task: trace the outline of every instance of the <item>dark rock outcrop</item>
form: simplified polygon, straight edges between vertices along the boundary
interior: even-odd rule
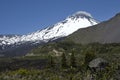
[[[99,71],[103,70],[108,66],[108,62],[105,60],[101,58],[97,58],[93,60],[89,63],[88,67],[89,66],[91,70],[95,71]]]

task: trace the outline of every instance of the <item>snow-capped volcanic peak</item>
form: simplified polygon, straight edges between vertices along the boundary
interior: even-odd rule
[[[59,22],[56,24],[47,28],[42,30],[43,31],[38,31],[29,35],[26,36],[29,41],[29,39],[36,40],[47,40],[55,38],[63,37],[67,36],[71,34],[77,30],[81,28],[83,28],[94,25],[98,23],[98,21],[94,20],[92,16],[90,16],[92,15],[88,13],[83,11],[80,11],[68,17],[64,20],[60,22]],[[28,36],[30,37],[27,37]]]
[[[40,41],[47,42],[52,39],[54,39],[52,40],[67,36],[78,30],[78,29],[88,27],[96,24],[99,23],[99,22],[94,19],[91,15],[91,14],[88,13],[84,11],[80,11],[72,15],[67,17],[66,19],[60,22],[59,22],[56,24],[52,26],[49,26],[48,28],[41,30],[39,30],[30,34],[21,36],[19,37],[14,37],[8,38],[10,37],[5,37],[1,38],[0,36],[0,44],[1,46],[3,42],[4,45],[7,44],[5,45],[9,44],[20,43],[31,41],[32,42]]]

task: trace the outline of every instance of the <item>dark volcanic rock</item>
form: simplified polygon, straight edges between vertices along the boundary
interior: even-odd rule
[[[97,58],[93,60],[89,63],[89,66],[90,68],[95,70],[96,71],[103,70],[107,65],[108,67],[108,62],[105,60],[101,58]]]

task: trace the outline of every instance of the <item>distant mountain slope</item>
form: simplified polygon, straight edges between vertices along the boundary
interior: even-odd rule
[[[71,40],[77,43],[84,43],[82,44],[87,43],[91,43],[95,42],[104,43],[120,43],[120,13],[118,14],[109,20],[101,23],[92,27],[90,27],[82,29],[79,30],[67,37],[66,40]]]
[[[54,40],[59,38],[67,36],[71,34],[81,28],[83,28],[94,25],[98,23],[100,23],[94,19],[91,15],[91,14],[88,13],[83,11],[80,11],[68,17],[64,20],[55,24],[52,26],[46,28],[42,30],[39,30],[30,34],[21,36],[16,36],[10,37],[6,36],[0,37],[0,45],[4,44],[5,45],[9,45],[17,43],[22,43],[30,41],[33,42],[37,42],[39,43],[40,41],[47,42],[52,39]]]
[[[17,54],[21,55],[25,54],[25,53],[34,47],[43,43],[46,43],[50,41],[54,41],[54,40],[62,38],[67,36],[71,34],[79,29],[87,27],[98,24],[99,22],[92,17],[91,14],[88,13],[84,11],[80,11],[76,13],[70,16],[69,16],[64,20],[55,24],[52,26],[50,26],[42,30],[39,30],[35,32],[25,35],[17,36],[18,35],[14,36],[8,36],[4,35],[0,36],[0,54],[5,54],[9,55],[9,54],[14,56],[15,55],[19,55]]]

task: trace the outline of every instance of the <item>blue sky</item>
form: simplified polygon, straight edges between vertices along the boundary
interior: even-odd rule
[[[78,11],[85,11],[91,13],[94,18],[101,21],[107,20],[112,17],[117,13],[120,12],[120,0],[0,0],[0,34],[25,34],[33,32],[37,30],[43,29],[44,28],[56,23],[66,18],[67,16],[72,14]]]

